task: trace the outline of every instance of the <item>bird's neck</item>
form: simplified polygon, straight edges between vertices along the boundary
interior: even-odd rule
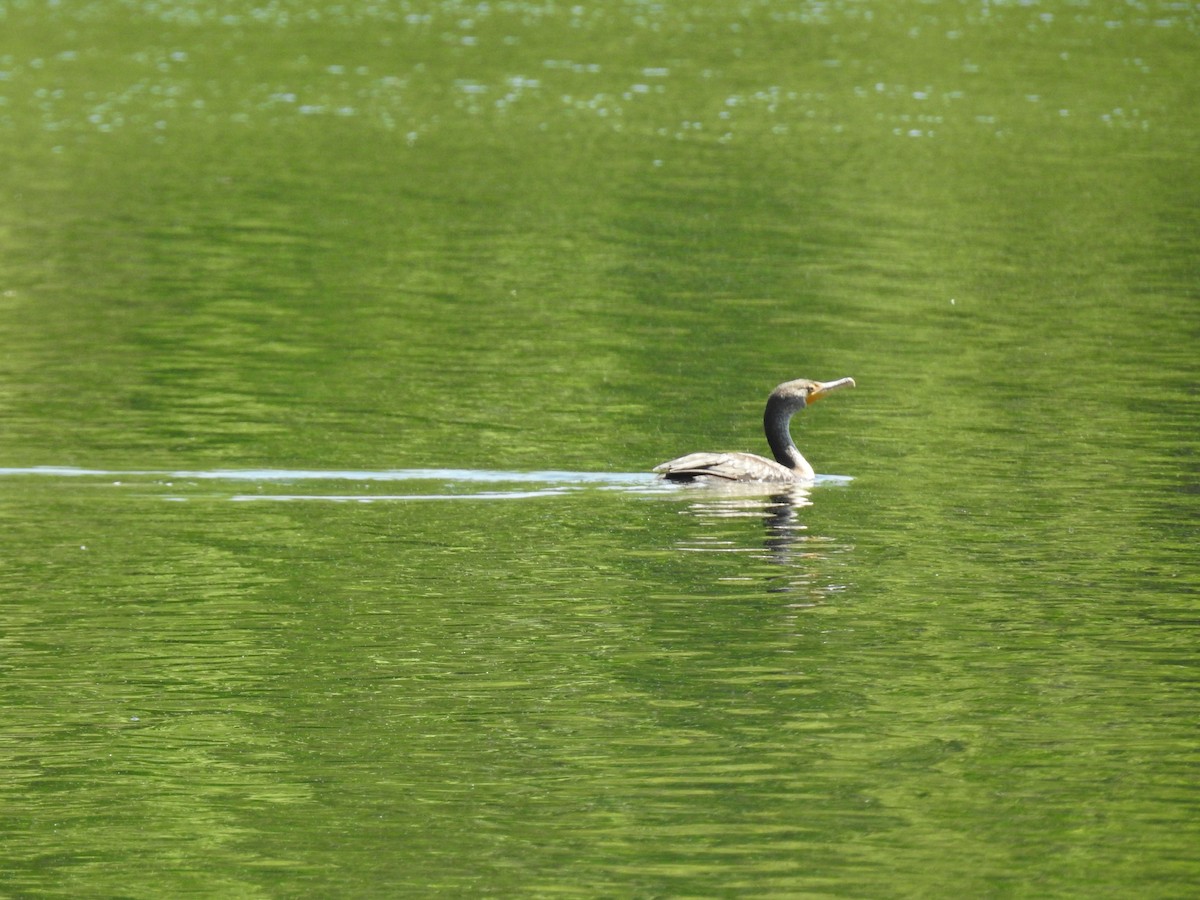
[[[815,474],[812,467],[800,452],[792,440],[789,427],[791,418],[798,408],[773,396],[769,399],[764,416],[764,429],[768,443],[777,462],[790,469],[799,477],[812,478]]]

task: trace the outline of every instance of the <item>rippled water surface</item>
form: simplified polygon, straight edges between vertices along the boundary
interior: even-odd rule
[[[896,896],[1187,897],[1197,882],[1197,378],[1200,140],[1194,109],[1198,16],[1193,3],[477,3],[0,3],[0,894],[18,896]],[[648,474],[659,461],[700,449],[767,451],[759,426],[766,393],[785,378],[857,379],[798,418],[792,433],[822,477],[794,490],[679,488]]]

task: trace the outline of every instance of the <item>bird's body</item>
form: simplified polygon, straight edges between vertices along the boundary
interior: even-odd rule
[[[689,481],[708,479],[736,482],[790,483],[797,481],[795,471],[775,461],[748,452],[696,452],[659,465],[653,469],[666,479],[674,481]],[[812,477],[811,470],[807,477]]]
[[[653,469],[665,479],[673,481],[691,481],[785,483],[808,482],[814,478],[814,470],[792,441],[789,428],[791,418],[797,412],[834,390],[856,385],[852,378],[843,378],[832,382],[824,383],[801,379],[782,383],[770,394],[764,414],[764,430],[775,459],[771,460],[754,454],[742,452],[703,452],[693,453],[661,464]]]

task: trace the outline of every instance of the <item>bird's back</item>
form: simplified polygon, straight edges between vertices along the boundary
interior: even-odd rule
[[[796,481],[795,472],[779,463],[754,454],[742,452],[696,452],[661,464],[653,469],[666,479],[674,481],[694,481],[700,479],[711,479],[735,482],[769,482],[788,483]]]

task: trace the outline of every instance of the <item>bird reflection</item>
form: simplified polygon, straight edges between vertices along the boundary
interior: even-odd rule
[[[677,549],[687,552],[743,554],[770,563],[769,570],[746,568],[736,577],[753,581],[762,580],[764,589],[772,593],[802,594],[788,606],[799,607],[817,606],[841,588],[823,576],[829,557],[843,549],[835,539],[810,532],[802,511],[813,505],[810,490],[802,486],[759,485],[757,492],[746,490],[750,485],[739,485],[738,489],[726,488],[717,491],[710,487],[694,489],[696,496],[683,511],[710,526],[690,536],[687,542],[677,544]],[[738,532],[721,523],[731,519],[756,519],[762,522],[763,529],[761,543],[746,542],[744,531]]]
[[[747,490],[748,485],[739,485],[737,490],[731,486],[719,490],[707,489],[697,492],[696,499],[687,505],[687,511],[701,519],[762,519],[765,530],[765,546],[773,555],[782,554],[786,557],[796,543],[805,537],[806,526],[799,519],[798,510],[812,505],[810,490],[803,487],[774,485],[766,492],[761,484],[757,491]],[[742,548],[744,553],[752,548]],[[710,546],[703,549],[717,550]]]

